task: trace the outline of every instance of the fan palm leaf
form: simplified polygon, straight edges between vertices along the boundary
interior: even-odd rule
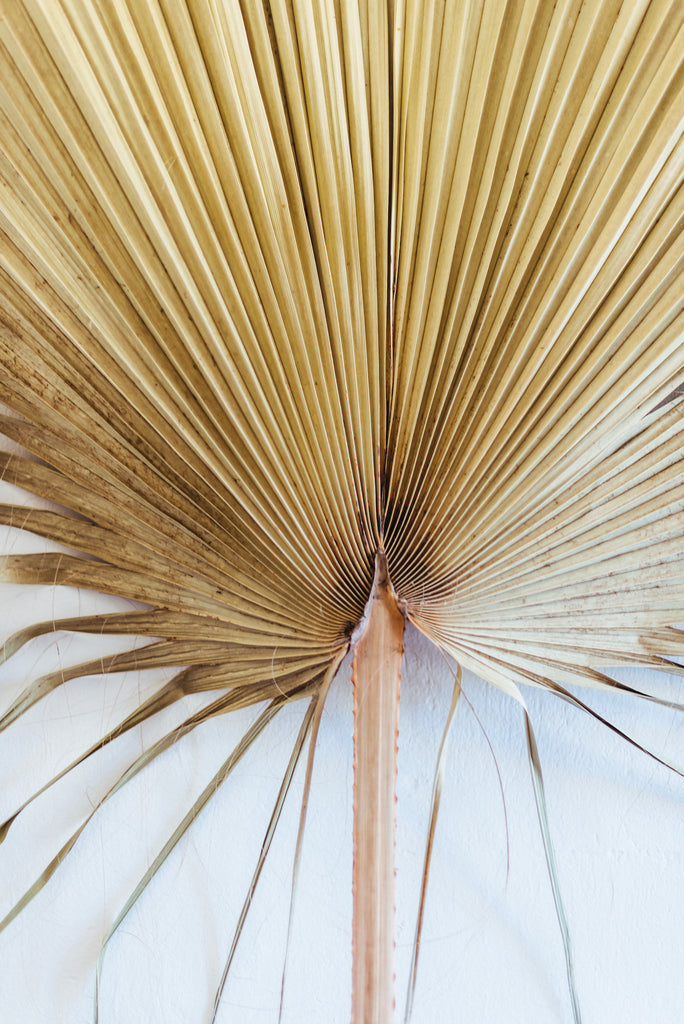
[[[604,670],[618,663],[676,673],[684,645],[682,418],[683,14],[677,3],[415,0],[316,2],[21,0],[0,21],[0,296],[2,432],[21,449],[2,456],[3,479],[53,503],[51,507],[2,506],[0,523],[41,535],[66,550],[5,556],[1,578],[9,584],[84,587],[139,602],[133,611],[40,622],[7,639],[6,656],[50,630],[128,635],[147,642],[101,661],[105,674],[137,667],[175,669],[170,680],[102,738],[107,742],[191,693],[218,694],[133,764],[111,793],[189,730],[212,716],[271,701],[206,792],[207,799],[278,709],[296,697],[310,700],[306,729],[315,733],[331,678],[350,646],[356,650],[355,1022],[389,1021],[392,1010],[392,868],[396,722],[403,627],[407,619],[449,656],[524,705],[519,684],[539,686],[588,711],[571,686],[627,690]],[[97,670],[90,661],[30,681],[3,712],[3,729],[65,681]],[[564,931],[535,738],[525,711],[526,735],[549,866]],[[3,922],[7,924],[42,886],[74,843],[76,833]],[[168,852],[197,812],[199,803],[164,848]]]

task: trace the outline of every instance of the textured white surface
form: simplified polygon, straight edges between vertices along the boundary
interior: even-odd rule
[[[510,867],[507,878],[507,833],[497,771],[482,730],[464,700],[456,713],[430,883],[413,1022],[571,1023],[562,948],[538,829],[519,707],[471,676],[464,683],[496,755],[505,793]],[[577,982],[585,1022],[677,1022],[684,1006],[682,918],[684,907],[684,782],[587,717],[544,694],[527,694],[542,758],[553,840],[575,952]],[[303,709],[294,704],[270,727],[175,850],[109,946],[102,979],[101,1024],[206,1024],[225,956]],[[92,1019],[94,968],[102,937],[158,849],[254,716],[249,713],[203,725],[141,775],[99,813],[47,887],[0,938],[0,1018],[12,1024],[84,1024]],[[350,1017],[352,723],[349,665],[345,662],[324,713],[297,895],[283,1016],[283,1024],[344,1024]],[[397,853],[397,1022],[403,1012],[434,763],[453,685],[443,659],[409,628],[402,680]],[[170,674],[130,675],[70,682],[0,737],[1,818]],[[219,1022],[276,1024],[295,842],[303,775],[302,763],[254,901],[222,1003]],[[0,913],[5,913],[133,756],[198,701],[185,703],[103,751],[42,798],[14,826],[0,851]],[[682,716],[628,697],[587,694],[591,705],[665,757],[682,762]],[[0,670],[2,706],[31,676],[126,645],[122,640],[58,636],[35,641]],[[39,618],[122,606],[99,594],[1,588],[2,635]],[[621,678],[682,700],[681,680],[622,671]],[[40,550],[41,541],[7,530],[5,551]]]

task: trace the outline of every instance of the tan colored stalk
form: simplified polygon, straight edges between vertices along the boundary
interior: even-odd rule
[[[376,572],[366,625],[356,648],[353,665],[354,703],[354,827],[352,1024],[390,1024],[393,1018],[394,998],[394,925],[395,907],[394,884],[395,811],[398,718],[401,662],[403,648],[404,618],[390,585],[385,555],[381,550],[376,557]]]

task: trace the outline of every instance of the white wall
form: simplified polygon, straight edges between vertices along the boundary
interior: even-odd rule
[[[496,754],[505,796],[506,820],[494,762],[481,728],[463,700],[456,712],[428,900],[413,1024],[460,1021],[496,1024],[572,1022],[562,950],[534,807],[520,711],[512,702],[470,676],[464,684]],[[668,1024],[682,1019],[684,988],[682,924],[684,905],[684,782],[577,711],[533,691],[528,699],[540,747],[559,873],[575,950],[577,983],[586,1024]],[[268,730],[184,838],[110,944],[103,975],[100,1024],[190,1024],[208,1021],[215,987],[303,708],[293,704]],[[83,1024],[92,1019],[94,966],[104,933],[159,848],[254,716],[247,713],[205,724],[136,779],[99,814],[45,890],[0,937],[0,1019],[9,1024]],[[349,1020],[352,751],[351,691],[347,664],[331,692],[322,727],[297,895],[282,1022],[332,1024]],[[398,908],[397,1003],[403,1009],[435,757],[452,685],[443,660],[409,629],[402,684],[397,853]],[[170,673],[68,682],[0,738],[0,816],[4,816]],[[225,989],[219,1021],[256,1024],[277,1022],[294,846],[303,776],[302,764]],[[129,761],[160,732],[156,722],[115,743],[45,795],[16,823],[0,851],[0,914],[9,908]],[[119,640],[58,636],[35,641],[0,670],[0,697],[3,707],[27,679],[57,666],[125,647]],[[589,703],[665,757],[682,762],[682,715],[626,697],[592,695]],[[4,586],[0,591],[2,636],[38,618],[125,605],[100,595]],[[623,671],[619,677],[682,700],[680,680]],[[41,541],[6,530],[5,551],[39,550]],[[177,708],[163,716],[167,727],[181,716]]]

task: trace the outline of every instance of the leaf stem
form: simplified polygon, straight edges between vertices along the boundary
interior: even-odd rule
[[[395,923],[394,862],[398,715],[401,661],[403,650],[404,618],[390,585],[384,551],[377,554],[375,579],[366,626],[356,648],[353,663],[354,702],[354,830],[352,1024],[391,1024],[394,1008],[394,937]]]

